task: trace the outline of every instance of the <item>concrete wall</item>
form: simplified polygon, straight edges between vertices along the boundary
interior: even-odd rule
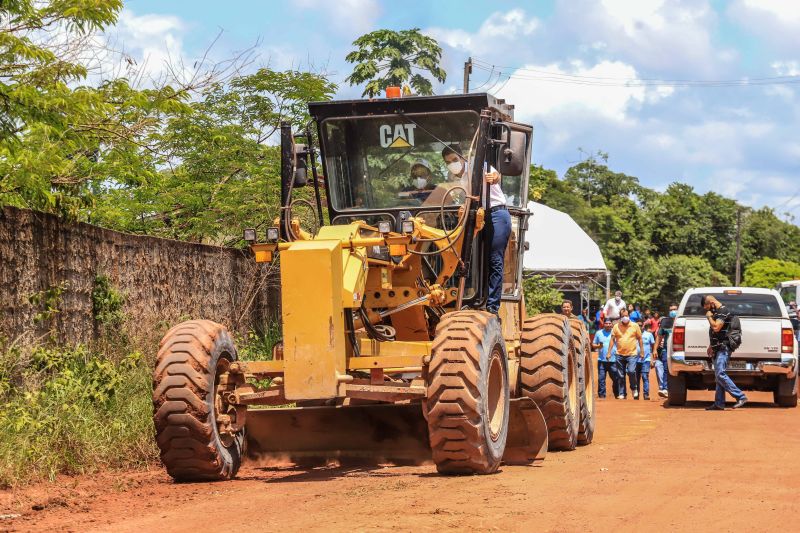
[[[52,215],[4,206],[0,212],[0,334],[10,339],[19,338],[26,343],[36,337],[54,335],[59,342],[89,343],[98,337],[99,330],[92,312],[92,293],[97,275],[108,275],[113,287],[125,295],[126,328],[128,335],[154,342],[173,324],[188,318],[206,318],[220,322],[241,333],[262,324],[269,314],[277,312],[278,296],[268,267],[254,263],[249,253],[239,250],[122,233],[82,223],[67,223]],[[58,301],[57,312],[48,320],[34,320],[41,307],[30,303],[31,295],[56,287],[65,282],[66,287]]]

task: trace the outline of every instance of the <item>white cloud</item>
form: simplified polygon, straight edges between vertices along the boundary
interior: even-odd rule
[[[774,71],[780,76],[800,76],[800,61],[776,61],[770,64]]]
[[[766,206],[776,209],[779,216],[800,206],[800,197],[793,195],[796,188],[796,177],[767,170],[753,170],[745,169],[735,166],[721,166],[714,171],[707,181],[708,188],[725,196],[733,197],[745,204],[757,207]]]
[[[757,14],[772,18],[779,24],[792,25],[800,24],[800,12],[796,3],[790,0],[739,0],[736,4],[742,9],[754,14]]]
[[[451,47],[476,54],[480,54],[495,47],[498,40],[512,41],[530,36],[540,27],[540,21],[534,17],[528,17],[522,9],[514,9],[507,12],[494,12],[487,18],[476,32],[471,33],[461,29],[451,29],[439,27],[433,27],[426,29],[424,33]]]
[[[340,34],[344,34],[353,38],[376,29],[376,22],[381,12],[379,0],[294,0],[293,5],[300,9],[322,11],[327,19]]]
[[[587,66],[575,60],[566,68],[553,64],[541,66],[527,65],[513,73],[512,77],[497,95],[515,104],[519,116],[535,119],[547,116],[551,119],[560,114],[586,113],[619,122],[629,119],[629,112],[632,107],[638,107],[645,103],[655,102],[672,94],[672,90],[647,88],[634,83],[630,86],[602,86],[582,84],[584,80],[609,79],[638,81],[637,72],[632,66],[618,61],[603,61],[592,66]],[[514,79],[516,77],[540,79]]]
[[[800,51],[800,41],[797,37],[800,32],[800,7],[796,1],[790,0],[737,0],[728,8],[728,15],[746,30],[761,37],[766,41],[773,44],[783,54]]]
[[[119,36],[127,51],[138,56],[143,69],[152,76],[156,76],[164,72],[170,65],[174,65],[184,57],[183,36],[187,26],[177,17],[151,14],[137,16],[131,11],[126,9],[121,12],[117,28],[119,32]]]
[[[94,75],[101,80],[121,76],[127,77],[134,83],[147,85],[168,75],[189,76],[193,65],[186,57],[183,41],[188,25],[179,17],[167,15],[148,14],[138,15],[129,9],[123,9],[115,26],[96,36],[97,44],[102,50],[95,59],[103,68]]]
[[[638,68],[654,72],[663,77],[691,71],[695,75],[712,75],[719,67],[718,63],[726,63],[735,59],[736,55],[731,52],[724,53],[713,45],[711,37],[716,21],[716,15],[708,0],[603,0],[559,0],[558,4],[556,28],[585,43],[601,42],[606,44],[604,50],[608,56],[633,64]]]

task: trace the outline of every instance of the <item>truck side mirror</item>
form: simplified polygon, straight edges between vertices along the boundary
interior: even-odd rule
[[[499,146],[499,151],[497,161],[497,169],[500,174],[507,176],[520,176],[525,168],[525,160],[527,153],[527,137],[525,133],[508,129],[505,134],[504,143]]]

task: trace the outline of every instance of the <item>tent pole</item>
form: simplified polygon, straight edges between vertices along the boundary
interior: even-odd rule
[[[610,299],[611,291],[611,274],[609,270],[606,270],[606,300]]]

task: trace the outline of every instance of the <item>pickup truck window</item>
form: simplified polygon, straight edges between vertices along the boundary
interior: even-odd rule
[[[718,299],[721,303],[729,308],[733,314],[742,317],[769,317],[773,318],[782,316],[782,314],[779,302],[775,296],[768,294],[748,294],[744,293],[738,294],[709,293]],[[684,309],[683,316],[705,316],[705,310],[701,307],[700,302],[702,295],[698,293],[690,296]]]

